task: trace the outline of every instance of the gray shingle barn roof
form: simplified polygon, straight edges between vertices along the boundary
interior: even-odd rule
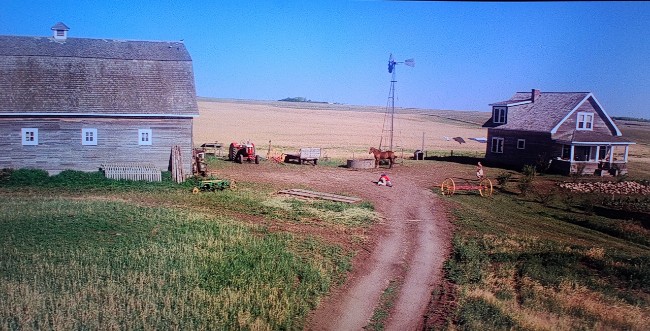
[[[127,41],[104,39],[68,38],[64,42],[56,41],[52,38],[44,37],[0,36],[0,56],[39,56],[114,59],[134,60],[169,61],[192,61],[190,56],[182,42]]]
[[[102,39],[68,38],[63,41],[57,41],[52,38],[44,37],[0,36],[0,115],[37,114],[54,113],[61,114],[112,114],[180,116],[193,116],[198,114],[191,56],[182,42],[125,41]]]

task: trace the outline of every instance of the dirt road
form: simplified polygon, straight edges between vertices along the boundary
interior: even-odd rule
[[[430,190],[436,180],[430,174],[436,172],[429,168],[397,166],[390,170],[355,171],[339,168],[300,166],[259,167],[253,172],[244,170],[249,164],[230,169],[228,176],[247,181],[261,181],[285,185],[307,185],[313,189],[325,192],[355,195],[373,202],[377,211],[384,215],[384,221],[374,227],[369,235],[371,241],[366,249],[356,256],[353,262],[353,270],[345,284],[331,293],[310,316],[306,330],[360,330],[367,326],[384,292],[391,282],[398,285],[398,294],[384,326],[386,330],[416,330],[421,328],[433,288],[440,281],[442,265],[450,247],[451,227],[444,211],[439,197]],[[374,185],[382,171],[388,173],[394,184],[392,188]]]

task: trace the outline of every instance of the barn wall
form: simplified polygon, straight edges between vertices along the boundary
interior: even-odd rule
[[[492,163],[520,167],[527,164],[535,165],[542,159],[548,159],[555,156],[550,133],[508,130],[488,129],[486,149],[486,154],[485,158]],[[504,142],[503,153],[491,153],[492,137],[499,137],[504,138]],[[525,139],[525,149],[517,149],[517,143],[518,139]]]
[[[97,171],[102,163],[131,162],[152,163],[163,171],[169,170],[172,145],[181,145],[184,173],[191,174],[192,118],[24,118],[0,118],[0,148],[4,151],[0,155],[0,168],[39,168],[55,174],[67,169],[86,171]],[[21,128],[38,128],[39,142],[38,146],[22,146]],[[81,134],[82,128],[97,128],[97,146],[82,146]],[[138,145],[138,129],[152,129],[152,145]]]

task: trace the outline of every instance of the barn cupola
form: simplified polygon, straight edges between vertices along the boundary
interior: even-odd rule
[[[64,24],[65,23],[59,22],[50,28],[53,32],[53,36],[55,40],[60,41],[65,41],[67,38],[67,32],[69,31],[69,27]]]

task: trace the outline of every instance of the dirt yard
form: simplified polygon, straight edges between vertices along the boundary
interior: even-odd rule
[[[259,165],[245,164],[220,170],[219,175],[238,181],[257,182],[274,185],[277,189],[303,187],[324,192],[356,196],[372,202],[384,220],[362,235],[366,238],[353,262],[353,269],[346,282],[330,294],[310,316],[306,330],[359,330],[368,325],[384,291],[391,282],[399,284],[398,293],[385,325],[385,330],[414,330],[422,328],[433,290],[440,281],[443,263],[449,251],[452,232],[445,200],[431,189],[451,174],[472,176],[473,167],[420,161],[407,161],[390,169],[353,170],[340,167],[328,167],[304,165],[283,165],[268,161]],[[324,148],[330,157],[349,158],[354,156],[366,158],[368,147],[378,145],[385,114],[361,108],[354,110],[328,109],[299,109],[255,102],[199,102],[201,115],[194,123],[195,143],[216,141],[227,142],[248,139],[263,146],[271,140],[274,151],[289,152],[308,146]],[[423,131],[425,135],[425,150],[460,150],[482,152],[485,145],[468,139],[462,145],[455,141],[447,141],[442,137],[485,137],[485,131],[475,125],[443,123],[440,118],[415,114],[401,114],[396,117],[396,126],[409,133],[400,136],[400,143],[404,148],[415,149],[421,148]],[[331,241],[350,245],[344,240],[350,236],[336,229],[302,228],[302,233],[311,231]],[[392,178],[393,187],[377,186],[374,182],[385,172]]]

